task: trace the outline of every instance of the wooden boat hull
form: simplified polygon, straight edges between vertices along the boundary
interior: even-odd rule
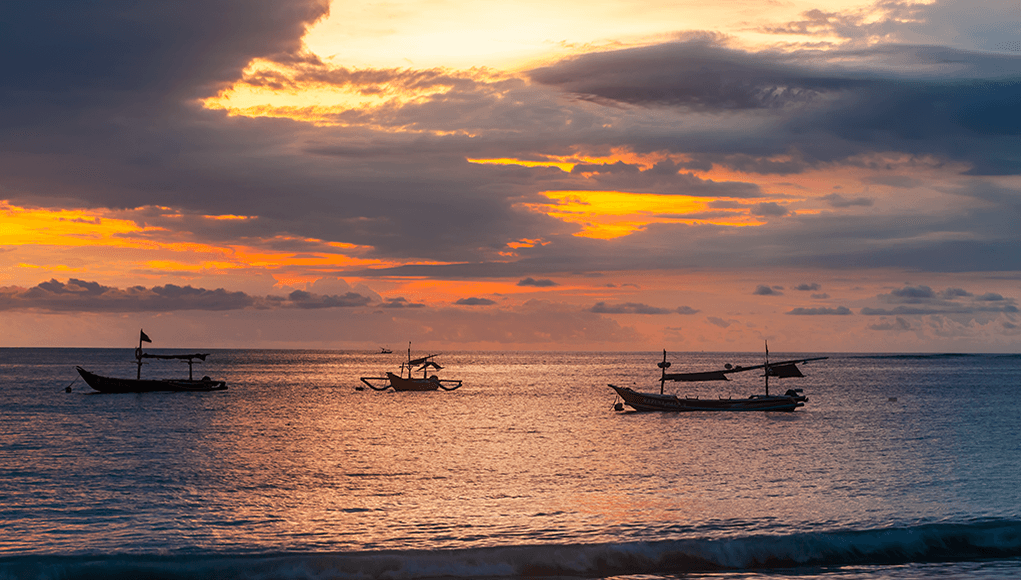
[[[396,391],[433,391],[440,388],[440,380],[434,376],[429,378],[404,378],[387,371],[387,376],[390,386]]]
[[[793,411],[807,402],[807,397],[790,391],[784,395],[757,395],[740,399],[714,399],[682,398],[672,395],[637,392],[627,387],[620,387],[610,384],[609,386],[618,394],[625,404],[638,411],[669,411],[678,412],[701,411]]]
[[[227,386],[224,381],[202,380],[175,380],[171,379],[159,380],[147,380],[104,377],[90,372],[79,366],[77,370],[87,384],[96,391],[107,393],[131,393],[161,391],[194,391],[198,392],[226,390]]]

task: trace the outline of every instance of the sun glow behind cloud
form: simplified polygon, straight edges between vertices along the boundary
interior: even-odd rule
[[[344,112],[355,110],[369,111],[382,107],[403,106],[441,95],[450,89],[450,84],[442,82],[419,82],[422,76],[392,71],[375,74],[362,74],[344,69],[331,71],[316,65],[305,63],[288,66],[260,59],[249,64],[238,82],[201,102],[206,108],[226,111],[233,116],[290,118],[322,126],[347,124],[343,118]]]
[[[529,209],[543,213],[566,222],[581,225],[582,229],[576,236],[600,239],[610,239],[628,235],[655,223],[696,224],[709,224],[733,226],[752,226],[764,224],[762,220],[750,214],[747,208],[736,206],[714,209],[712,204],[718,200],[690,196],[649,194],[609,191],[548,191],[541,194],[552,200],[552,204],[523,204]]]
[[[464,69],[481,66],[513,71],[584,52],[643,45],[670,40],[678,31],[715,30],[750,43],[777,41],[776,33],[764,34],[758,28],[765,23],[795,21],[804,10],[843,10],[863,3],[843,0],[809,1],[799,0],[770,4],[767,21],[760,0],[731,0],[722,4],[692,0],[613,1],[596,3],[570,0],[551,3],[538,0],[510,3],[494,0],[466,2],[435,2],[427,0],[393,0],[381,3],[333,5],[329,16],[312,27],[303,39],[309,50],[332,64],[365,68],[421,68],[444,67]]]
[[[516,165],[524,167],[555,167],[566,173],[570,173],[579,165],[591,165],[625,163],[632,165],[642,170],[646,170],[652,167],[657,163],[664,160],[679,161],[686,161],[688,156],[677,154],[669,154],[658,152],[641,154],[622,148],[613,148],[609,154],[603,155],[580,153],[569,155],[557,155],[539,154],[533,159],[503,158],[467,158],[468,163],[484,165]]]
[[[156,230],[139,226],[131,220],[110,218],[108,212],[102,211],[32,209],[17,207],[0,201],[0,214],[3,218],[0,228],[0,242],[5,245],[22,245],[26,244],[80,246],[107,245],[122,245],[126,242],[118,236],[124,234]]]
[[[838,11],[861,5],[857,1],[829,0],[823,4],[799,0],[771,6],[767,18],[758,0],[731,0],[725,3],[648,1],[640,2],[611,1],[595,4],[573,0],[553,4],[531,0],[511,5],[493,0],[436,3],[428,0],[394,0],[383,3],[332,6],[329,15],[309,28],[303,40],[308,58],[305,62],[283,64],[261,59],[252,60],[236,84],[201,102],[207,109],[226,110],[232,116],[291,118],[320,126],[346,125],[345,111],[365,112],[422,101],[444,93],[449,87],[381,79],[377,73],[411,74],[424,71],[438,71],[465,78],[496,75],[513,76],[531,68],[582,54],[673,41],[695,34],[710,34],[734,46],[761,48],[783,42],[802,42],[804,32],[789,33],[767,27],[770,23],[798,21],[807,10]],[[813,41],[825,40],[816,32]]]
[[[202,240],[188,231],[198,223],[234,223],[254,219],[247,216],[229,215],[185,216],[169,208],[138,208],[124,211],[102,210],[52,210],[24,208],[0,202],[0,247],[15,248],[21,261],[12,269],[11,279],[16,281],[22,277],[14,271],[29,272],[43,269],[101,276],[121,274],[125,271],[150,272],[157,276],[164,274],[189,275],[261,270],[269,272],[283,284],[313,281],[325,273],[334,273],[345,268],[390,265],[380,260],[359,258],[366,249],[347,244],[292,237],[251,238],[246,242],[226,244]],[[273,246],[302,245],[314,248],[301,252],[278,250]],[[80,263],[83,252],[101,255],[104,259],[90,260],[87,266]]]

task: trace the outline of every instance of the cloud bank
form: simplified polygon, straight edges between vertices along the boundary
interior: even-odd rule
[[[322,295],[296,290],[285,296],[251,296],[243,292],[226,290],[221,288],[212,290],[170,284],[148,288],[137,286],[121,289],[72,278],[66,283],[53,279],[31,288],[0,287],[0,311],[32,309],[49,312],[80,312],[103,313],[126,312],[167,312],[191,310],[212,311],[295,308],[306,309],[363,307],[371,304],[372,298],[351,292],[340,295]]]

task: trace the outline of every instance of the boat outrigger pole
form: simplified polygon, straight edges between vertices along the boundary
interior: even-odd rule
[[[671,363],[666,360],[667,354],[664,348],[663,355],[663,361],[657,364],[661,369],[661,393],[659,394],[664,394],[664,384],[667,379],[666,374],[666,369],[670,367]]]
[[[137,372],[136,379],[140,380],[140,371],[143,364],[142,360],[143,356],[142,345],[143,341],[151,343],[151,339],[144,333],[144,329],[140,329],[139,341],[139,345],[135,352],[135,355],[137,367]]]
[[[193,365],[196,359],[200,361],[204,361],[209,353],[184,354],[176,355],[161,355],[144,353],[142,349],[142,342],[152,342],[150,338],[141,329],[140,333],[139,346],[135,351],[136,364],[138,368],[136,378],[140,380],[140,374],[141,366],[148,363],[143,363],[144,358],[176,360],[185,360],[189,366],[189,381],[193,381]]]

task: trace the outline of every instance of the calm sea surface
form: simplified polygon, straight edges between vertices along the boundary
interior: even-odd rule
[[[194,373],[228,381],[229,391],[205,393],[96,394],[78,378],[74,365],[109,376],[134,377],[132,349],[0,349],[0,578],[422,579],[427,578],[770,578],[829,579],[1021,577],[1021,355],[841,355],[803,366],[806,378],[770,382],[777,390],[802,387],[810,401],[794,413],[616,413],[610,383],[657,391],[660,353],[446,352],[440,377],[463,379],[465,386],[452,392],[399,393],[355,389],[359,378],[396,370],[408,353],[217,350]],[[727,383],[667,384],[668,391],[703,397],[744,396],[761,391],[761,378],[747,374]],[[670,356],[674,372],[761,363],[761,354],[680,353]],[[186,363],[158,360],[142,370],[150,378],[187,377]],[[827,353],[772,353],[774,360]]]

